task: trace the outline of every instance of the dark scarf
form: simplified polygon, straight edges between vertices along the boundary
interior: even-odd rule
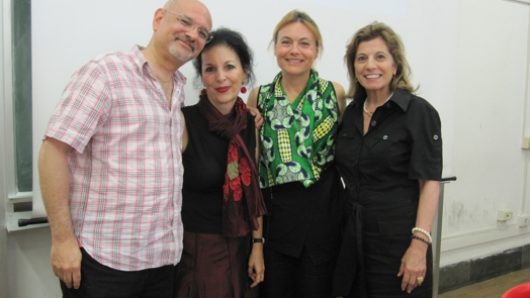
[[[209,130],[229,140],[227,159],[227,165],[223,190],[222,221],[222,232],[224,236],[231,237],[240,237],[248,235],[252,229],[257,230],[259,226],[257,218],[265,213],[265,207],[260,190],[255,162],[240,134],[247,126],[248,116],[248,110],[245,104],[240,97],[236,101],[232,112],[228,115],[222,115],[209,101],[204,90],[201,93],[198,106],[201,113],[208,121]]]

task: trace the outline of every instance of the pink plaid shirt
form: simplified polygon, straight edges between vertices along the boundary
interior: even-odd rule
[[[74,148],[69,160],[71,174],[70,209],[76,235],[80,245],[95,259],[102,264],[118,270],[135,271],[178,263],[182,250],[183,227],[180,214],[183,171],[181,156],[181,137],[183,129],[183,118],[180,110],[184,101],[183,89],[186,79],[179,71],[175,73],[173,96],[170,107],[159,82],[155,78],[140,49],[136,47],[129,52],[114,53],[90,61],[76,72],[66,89],[46,132],[46,136],[62,141]]]

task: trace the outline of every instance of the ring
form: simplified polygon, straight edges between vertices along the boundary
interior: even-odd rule
[[[423,284],[424,278],[425,277],[420,277],[422,276],[418,277],[417,276],[417,280],[416,278],[418,286],[421,286],[422,282]]]

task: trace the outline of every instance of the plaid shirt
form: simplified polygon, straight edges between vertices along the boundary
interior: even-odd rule
[[[173,96],[170,107],[159,82],[155,78],[140,49],[136,47],[129,52],[114,53],[90,61],[76,72],[66,89],[46,132],[46,136],[66,143],[74,149],[69,159],[71,175],[70,196],[70,210],[76,235],[81,246],[101,264],[123,271],[135,271],[178,263],[182,250],[183,227],[180,214],[183,171],[181,156],[181,137],[183,129],[183,118],[180,110],[184,101],[183,89],[186,79],[179,71],[175,73]]]

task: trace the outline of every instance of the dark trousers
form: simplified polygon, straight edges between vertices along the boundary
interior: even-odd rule
[[[173,298],[174,294],[174,274],[175,266],[171,265],[155,268],[136,271],[121,271],[102,265],[92,258],[82,248],[81,283],[79,289],[68,289],[62,281],[61,287],[64,298]]]
[[[315,263],[313,259],[304,250],[299,258],[286,255],[272,249],[265,248],[265,280],[261,288],[261,297],[268,298],[326,298],[331,297],[331,285],[335,259],[332,258]]]

